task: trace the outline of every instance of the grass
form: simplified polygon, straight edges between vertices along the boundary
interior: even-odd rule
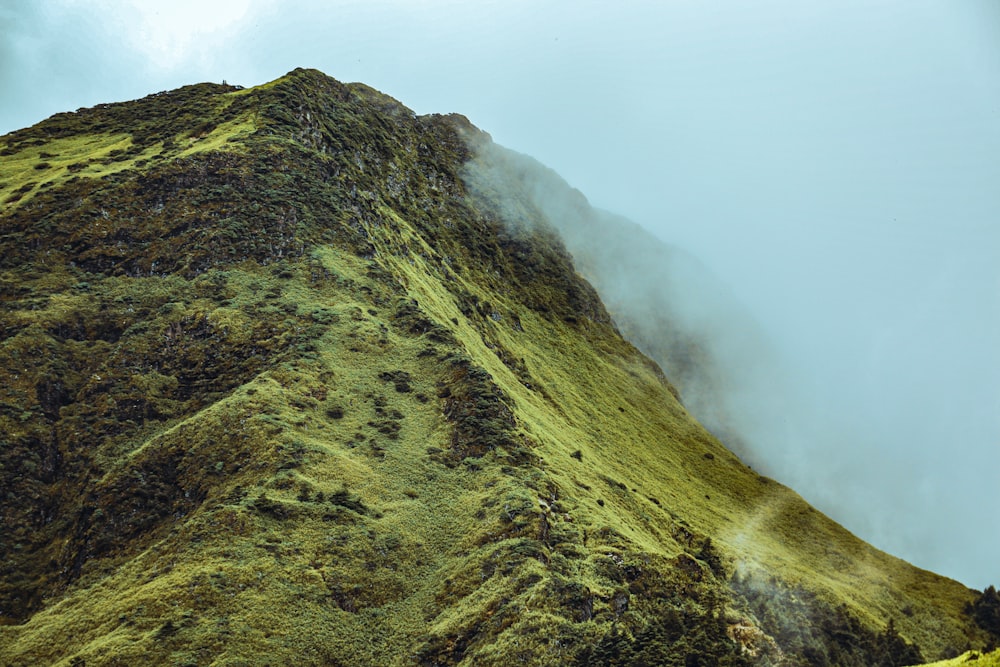
[[[1000,664],[1000,651],[995,651],[987,653],[983,653],[978,651],[969,651],[955,658],[931,663],[926,663],[925,667],[958,667],[964,665],[971,667],[995,667]]]
[[[24,134],[31,136],[31,128],[7,136],[7,142],[0,152],[0,201],[7,207],[23,206],[40,191],[61,186],[72,178],[101,179],[123,171],[144,169],[153,161],[186,157],[200,152],[237,149],[234,145],[257,129],[252,110],[238,107],[230,109],[237,92],[214,102],[211,113],[220,117],[216,121],[202,116],[198,122],[181,123],[176,134],[164,136],[162,140],[150,140],[148,134],[129,126],[118,132],[96,131],[95,125],[103,129],[107,124],[94,120],[92,116],[100,116],[105,107],[76,114],[61,114],[48,122],[55,127],[38,126],[46,129],[40,137],[18,139]],[[149,118],[150,125],[157,126],[157,119]],[[184,113],[179,113],[176,118],[183,121]]]
[[[250,114],[245,114],[232,120],[218,125],[206,134],[185,137],[178,141],[179,152],[177,157],[187,157],[201,152],[238,149],[239,142],[257,129],[255,123]]]
[[[56,186],[73,176],[97,178],[116,171],[132,167],[138,158],[116,161],[115,157],[126,153],[131,146],[131,138],[126,134],[96,134],[57,139],[39,146],[26,147],[19,150],[7,149],[0,163],[0,199],[7,207],[25,204],[40,189]]]

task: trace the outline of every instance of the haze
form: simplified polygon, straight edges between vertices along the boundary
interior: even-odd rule
[[[315,67],[340,80],[365,82],[420,112],[462,112],[502,144],[546,163],[600,208],[626,216],[706,264],[750,311],[792,375],[773,390],[790,396],[781,420],[751,434],[752,460],[874,545],[977,588],[1000,583],[1000,350],[1000,5],[988,0],[630,2],[346,2],[131,2],[55,0],[45,3],[0,2],[0,134],[34,123],[56,112],[136,97],[202,80],[257,85],[297,67]]]

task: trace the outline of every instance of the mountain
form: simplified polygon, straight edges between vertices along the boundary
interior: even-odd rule
[[[314,70],[299,70],[251,90],[208,83],[60,115],[0,138],[0,364],[7,379],[0,387],[0,663],[74,665],[568,665],[898,665],[951,656],[991,641],[971,611],[981,601],[973,590],[879,552],[815,510],[791,490],[749,468],[691,415],[679,391],[717,371],[725,356],[699,352],[691,319],[670,334],[673,316],[641,329],[637,343],[665,358],[661,368],[625,339],[595,289],[575,269],[569,219],[625,225],[553,184],[581,212],[556,221],[523,186],[535,182],[497,161],[502,151],[462,116],[419,115],[366,85],[342,84]],[[580,270],[600,277],[599,258],[579,252]],[[622,312],[620,326],[626,333],[644,325]]]
[[[495,213],[514,229],[530,229],[543,222],[556,228],[562,241],[572,255],[575,269],[596,289],[625,338],[657,362],[684,397],[684,404],[702,424],[745,460],[754,454],[743,442],[745,434],[757,432],[758,423],[782,419],[780,364],[758,324],[726,286],[694,257],[679,248],[668,245],[638,225],[622,217],[591,207],[584,196],[550,169],[531,158],[486,140],[476,142],[475,157],[464,166],[463,179],[478,201],[488,202]],[[761,400],[762,394],[772,396],[770,401]]]

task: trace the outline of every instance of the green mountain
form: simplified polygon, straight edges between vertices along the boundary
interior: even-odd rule
[[[502,151],[462,116],[421,116],[365,85],[339,83],[316,71],[297,70],[274,82],[250,89],[205,84],[57,116],[0,140],[0,464],[0,665],[35,665],[899,665],[955,655],[991,641],[974,617],[975,591],[875,550],[808,505],[793,491],[752,471],[692,417],[676,388],[711,376],[691,325],[661,337],[622,309],[622,328],[662,361],[659,366],[624,339],[597,292],[573,267],[571,234],[527,187],[536,181],[495,159]],[[600,278],[599,257],[579,253],[581,270]],[[577,197],[580,221],[597,216]]]

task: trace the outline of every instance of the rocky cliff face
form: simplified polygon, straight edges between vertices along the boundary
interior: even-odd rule
[[[892,664],[957,648],[985,640],[962,610],[973,594],[958,584],[911,567],[862,543],[781,486],[749,470],[690,416],[664,372],[621,337],[595,290],[582,279],[545,211],[531,210],[531,225],[512,225],[492,195],[470,185],[468,166],[490,140],[461,116],[419,116],[370,88],[299,69],[272,83],[248,90],[206,84],[58,116],[0,139],[0,364],[7,379],[0,388],[0,515],[0,661],[9,664],[582,664]]]

